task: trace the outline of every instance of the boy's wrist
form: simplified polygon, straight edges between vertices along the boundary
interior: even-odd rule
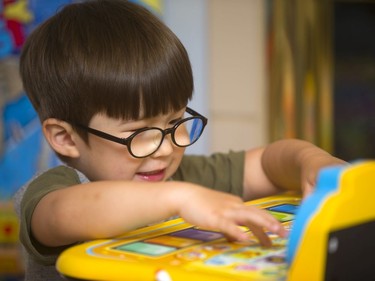
[[[185,202],[189,197],[188,193],[191,192],[194,187],[193,184],[188,183],[186,182],[176,181],[172,181],[167,183],[167,186],[168,190],[166,193],[166,200],[165,204],[167,204],[169,213],[170,213],[171,218],[173,216],[180,216],[181,211],[181,207],[183,207]]]

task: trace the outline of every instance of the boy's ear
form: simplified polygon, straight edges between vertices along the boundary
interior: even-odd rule
[[[52,148],[56,152],[64,156],[72,158],[76,158],[80,156],[79,150],[75,141],[74,140],[77,135],[74,131],[72,127],[69,123],[53,118],[49,118],[44,121],[43,122],[42,126],[45,137]]]

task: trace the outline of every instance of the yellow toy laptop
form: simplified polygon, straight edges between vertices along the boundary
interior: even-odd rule
[[[366,162],[344,167],[327,168],[321,173],[315,193],[301,204],[300,197],[291,195],[280,195],[252,201],[245,204],[253,204],[265,209],[281,221],[288,228],[292,230],[288,241],[269,233],[273,243],[272,248],[264,248],[259,245],[255,237],[246,243],[227,242],[221,233],[196,227],[178,219],[133,231],[115,239],[97,240],[72,247],[61,254],[56,265],[59,272],[68,279],[77,280],[104,280],[108,281],[145,280],[165,281],[180,280],[289,280],[293,281],[310,280],[375,280],[375,270],[370,271],[370,267],[375,268],[375,259],[369,255],[375,252],[375,193],[375,162]]]
[[[173,280],[277,280],[285,277],[287,265],[285,261],[285,239],[273,237],[274,244],[272,248],[261,248],[255,238],[245,244],[227,242],[221,233],[195,227],[186,223],[181,218],[130,232],[116,239],[94,241],[70,248],[59,257],[57,264],[58,271],[67,277],[85,280],[137,280],[156,280],[160,281]],[[267,209],[288,227],[300,202],[300,198],[286,195],[250,202]]]

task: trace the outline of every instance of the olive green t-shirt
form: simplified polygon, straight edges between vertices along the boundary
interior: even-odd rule
[[[20,240],[23,246],[26,250],[26,272],[25,281],[44,280],[63,280],[57,272],[54,265],[58,256],[63,250],[71,245],[56,248],[46,247],[34,240],[31,234],[31,217],[36,206],[43,196],[55,190],[90,181],[80,172],[68,166],[58,166],[38,176],[16,194],[15,199],[16,209],[20,217]],[[227,153],[217,153],[210,156],[184,156],[178,169],[171,179],[175,181],[183,181],[195,183],[209,188],[226,192],[241,196],[243,192],[244,152],[231,152]]]

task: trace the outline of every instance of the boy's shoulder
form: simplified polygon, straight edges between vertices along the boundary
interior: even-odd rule
[[[51,185],[55,186],[58,185],[62,185],[74,183],[80,183],[80,178],[77,170],[71,167],[62,165],[49,169],[36,175],[26,186],[28,188],[32,188],[35,186],[47,186]]]
[[[77,170],[71,167],[62,165],[49,169],[34,176],[30,181],[17,191],[14,197],[16,208],[20,206],[22,200],[25,198],[28,200],[32,198],[40,198],[44,195],[54,190],[86,182],[89,180],[81,173]]]
[[[70,184],[75,184],[84,183],[89,181],[85,175],[78,170],[72,167],[64,165],[60,165],[45,171],[36,176],[30,181],[28,185],[32,186],[36,184],[41,183],[56,185],[65,185],[65,183]]]

